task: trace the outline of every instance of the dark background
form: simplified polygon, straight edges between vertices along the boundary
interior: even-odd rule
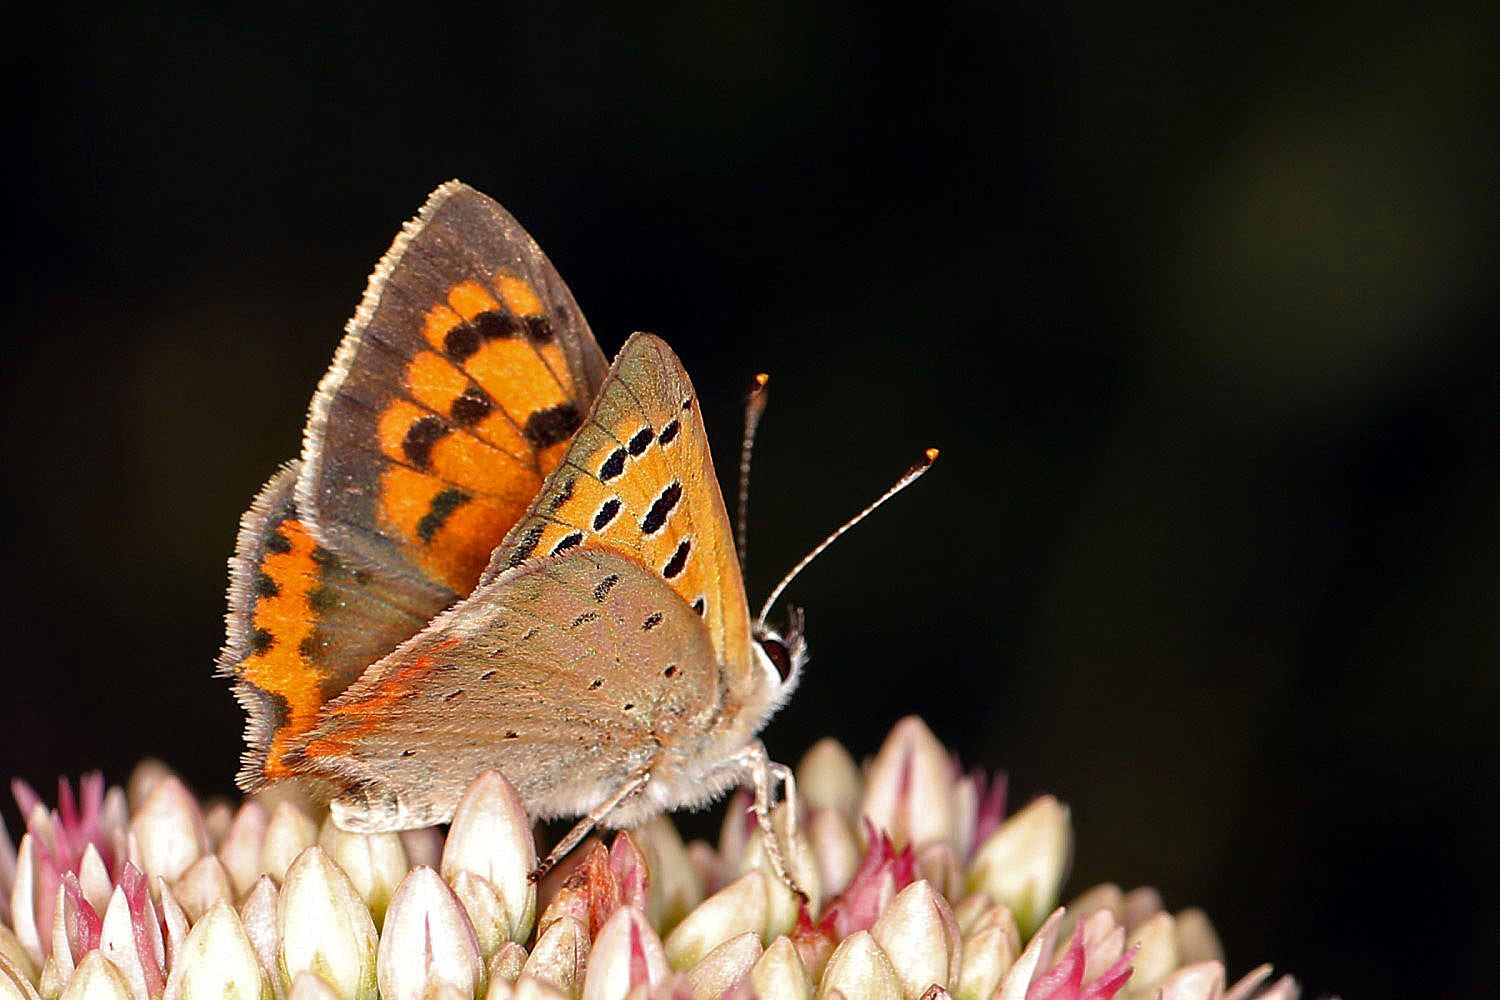
[[[640,8],[536,4],[449,15],[429,4],[358,4],[315,13],[273,2],[214,16],[151,3],[88,11],[11,9],[5,128],[12,179],[4,306],[3,767],[37,784],[96,766],[118,781],[142,754],[168,759],[203,793],[230,790],[242,719],[213,670],[235,519],[277,463],[296,454],[306,404],[377,257],[435,184],[457,175],[499,198],[530,228],[572,286],[608,354],[635,328],[665,335],[694,373],[726,472],[747,376],[768,369],[774,392],[756,463],[750,591],[762,595],[785,567],[932,443],[945,452],[933,474],[838,546],[792,590],[808,611],[814,658],[800,692],[767,732],[772,752],[789,761],[825,732],[867,755],[898,716],[917,711],[968,762],[1011,772],[1015,802],[1049,790],[1071,803],[1079,841],[1070,892],[1104,879],[1161,886],[1169,906],[1205,905],[1225,940],[1234,975],[1265,959],[1304,978],[1311,996],[1473,995],[1489,991],[1500,929],[1495,787],[1497,517],[1496,15],[1453,5],[1400,14],[1352,4],[1225,9],[1104,4],[1041,13],[1014,5],[921,3],[887,15],[853,2]]]

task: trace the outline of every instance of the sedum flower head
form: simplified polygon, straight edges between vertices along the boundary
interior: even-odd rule
[[[537,859],[532,826],[509,782],[494,772],[475,779],[447,830],[364,836],[340,831],[321,811],[281,795],[204,808],[164,766],[142,764],[123,791],[91,773],[74,789],[63,781],[53,809],[22,782],[13,787],[27,826],[17,846],[0,829],[0,1000],[104,997],[122,1000],[319,1000],[355,998],[493,1000],[943,1000],[1296,1000],[1297,984],[1262,967],[1231,984],[1211,925],[1201,911],[1167,912],[1154,890],[1097,886],[1058,906],[1073,846],[1067,807],[1047,796],[1005,815],[1005,781],[965,772],[920,720],[900,721],[876,756],[862,767],[833,740],[816,743],[797,770],[796,823],[784,804],[773,817],[787,865],[806,895],[798,896],[774,873],[744,794],[733,797],[717,843],[684,843],[665,816],[604,842],[595,837],[539,886],[530,878]]]

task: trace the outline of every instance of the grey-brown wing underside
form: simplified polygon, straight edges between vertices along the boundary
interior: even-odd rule
[[[302,765],[363,789],[365,815],[341,821],[369,831],[445,822],[468,783],[485,769],[499,769],[513,783],[529,811],[538,816],[581,814],[618,791],[628,776],[708,730],[720,707],[720,673],[704,623],[660,578],[620,554],[584,550],[521,565],[482,587],[380,662],[326,709],[314,731],[296,752]]]

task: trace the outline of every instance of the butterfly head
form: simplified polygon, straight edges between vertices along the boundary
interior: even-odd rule
[[[781,706],[796,687],[803,667],[807,659],[807,648],[804,636],[804,615],[800,608],[793,607],[788,610],[786,633],[779,632],[762,622],[757,622],[752,628],[757,661],[763,672],[768,691],[772,693],[768,714]]]

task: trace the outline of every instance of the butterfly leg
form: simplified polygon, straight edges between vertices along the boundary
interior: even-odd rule
[[[729,763],[739,769],[754,793],[753,809],[764,841],[768,858],[777,876],[794,892],[805,899],[807,894],[789,873],[778,837],[771,818],[774,782],[781,781],[791,796],[796,792],[790,769],[784,765],[771,761],[762,743],[756,739],[729,758]],[[795,835],[795,800],[787,798],[789,838]]]
[[[800,801],[797,794],[796,782],[792,768],[774,761],[769,761],[769,769],[771,777],[782,785],[782,799],[787,805],[787,831],[789,839],[795,838],[797,831],[797,814]]]
[[[537,866],[530,876],[533,882],[538,881],[550,871],[573,850],[622,803],[645,788],[650,779],[650,771],[642,770],[630,776],[615,793],[580,819]]]

